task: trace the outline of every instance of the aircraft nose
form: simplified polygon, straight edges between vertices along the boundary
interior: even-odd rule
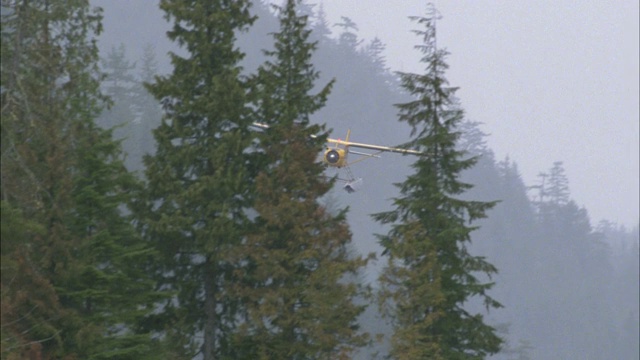
[[[339,153],[335,150],[331,150],[326,153],[326,161],[329,163],[334,164],[338,162],[340,157]]]

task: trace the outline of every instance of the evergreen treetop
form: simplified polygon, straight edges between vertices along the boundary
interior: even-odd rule
[[[324,105],[333,82],[323,86],[316,95],[312,93],[318,74],[310,61],[316,45],[309,41],[310,32],[307,28],[307,16],[298,14],[298,0],[288,0],[283,8],[277,7],[281,25],[280,31],[274,34],[276,50],[265,52],[271,58],[259,70],[255,79],[254,96],[257,116],[271,126],[260,135],[259,151],[264,153],[264,162],[256,178],[255,203],[256,215],[251,233],[237,250],[238,263],[244,263],[244,282],[235,289],[246,304],[247,320],[241,326],[243,334],[238,347],[243,349],[245,358],[300,359],[347,358],[356,347],[364,344],[366,336],[359,333],[356,319],[364,307],[355,303],[357,296],[361,296],[364,291],[352,280],[367,261],[350,252],[350,234],[343,211],[333,215],[319,201],[330,189],[332,182],[322,176],[323,167],[316,157],[325,142],[325,136],[311,137],[320,131],[322,127],[310,124],[309,117]]]
[[[375,219],[384,224],[392,224],[388,234],[379,237],[388,259],[387,266],[380,279],[382,288],[379,296],[386,312],[394,320],[395,330],[392,339],[391,356],[400,359],[463,359],[482,358],[499,350],[501,341],[492,327],[485,324],[481,314],[471,314],[464,307],[465,302],[476,297],[480,298],[488,309],[502,306],[486,293],[493,285],[482,280],[480,276],[491,276],[497,269],[481,257],[471,255],[468,249],[470,233],[476,228],[469,223],[485,217],[485,213],[496,202],[464,201],[458,197],[473,186],[459,180],[462,171],[475,165],[476,157],[468,157],[455,147],[460,135],[458,127],[463,119],[463,113],[455,97],[456,88],[449,87],[445,76],[447,52],[437,48],[435,23],[437,15],[433,9],[427,16],[411,18],[425,28],[414,31],[423,38],[423,43],[418,47],[423,54],[421,61],[426,65],[425,74],[399,73],[402,86],[414,99],[398,105],[400,121],[407,122],[412,128],[414,137],[409,145],[424,154],[413,165],[415,172],[399,185],[401,196],[394,199],[395,210],[374,215]]]

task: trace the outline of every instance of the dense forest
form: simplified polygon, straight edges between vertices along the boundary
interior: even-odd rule
[[[330,25],[321,6],[290,0],[277,7],[258,1],[211,1],[161,0],[153,10],[144,2],[34,0],[2,2],[2,27],[1,340],[1,359],[483,359],[639,359],[639,230],[604,221],[592,225],[588,212],[574,201],[561,159],[552,159],[535,184],[524,184],[515,158],[495,159],[481,124],[466,118],[454,84],[447,83],[446,44],[436,44],[437,26],[433,12],[415,14],[416,42],[424,73],[393,73],[384,62],[385,43],[359,38],[356,23],[346,17]],[[342,174],[320,162],[326,136],[340,137],[352,128],[352,140],[407,148],[420,152],[419,156],[388,154],[353,165],[352,172],[365,180],[360,191],[348,195],[333,176]],[[108,40],[110,27],[126,14],[137,19],[146,36]],[[267,123],[269,129],[255,129],[253,122]]]

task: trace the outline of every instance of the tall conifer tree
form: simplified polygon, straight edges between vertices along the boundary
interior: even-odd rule
[[[237,32],[246,30],[254,20],[249,11],[250,1],[219,1],[161,0],[160,6],[168,20],[174,23],[167,36],[183,48],[185,55],[170,53],[174,69],[171,75],[159,77],[147,88],[163,105],[165,114],[162,124],[153,132],[158,146],[153,156],[144,158],[148,182],[148,207],[137,212],[146,236],[162,254],[156,270],[164,288],[175,292],[177,296],[164,304],[155,324],[166,328],[171,342],[180,345],[174,350],[185,356],[194,356],[197,347],[205,360],[237,357],[231,343],[241,305],[240,299],[229,297],[229,287],[239,281],[234,270],[239,265],[231,261],[230,252],[241,243],[249,222],[248,209],[251,204],[251,188],[255,175],[252,170],[254,153],[251,149],[255,135],[249,128],[251,121],[246,95],[247,85],[242,78],[239,63],[244,56],[235,45]]]
[[[615,271],[609,255],[611,250],[603,235],[593,231],[587,211],[571,199],[568,179],[561,161],[556,161],[548,172],[541,174],[545,181],[539,186],[540,200],[534,203],[537,214],[537,245],[527,255],[533,258],[533,268],[537,276],[526,285],[530,292],[526,298],[527,310],[537,315],[527,324],[537,329],[545,329],[531,334],[534,344],[544,344],[544,348],[536,345],[535,354],[540,357],[558,356],[562,358],[616,358],[621,350],[615,348],[614,330],[615,306],[608,296],[600,295],[612,293],[611,280]],[[574,345],[566,346],[567,339]]]
[[[243,348],[247,359],[346,359],[355,347],[363,345],[366,336],[359,333],[356,321],[364,306],[355,303],[362,290],[354,281],[359,270],[366,265],[366,260],[349,252],[351,237],[343,211],[333,214],[320,204],[320,198],[330,190],[332,182],[322,176],[323,166],[318,158],[327,136],[314,137],[323,127],[310,124],[309,117],[325,104],[332,82],[322,87],[317,94],[312,94],[318,74],[310,61],[316,45],[309,41],[310,31],[307,27],[307,16],[297,14],[298,0],[288,0],[285,6],[277,9],[281,23],[280,31],[275,34],[275,50],[266,52],[270,59],[259,71],[254,84],[257,115],[271,126],[261,134],[259,148],[266,158],[256,179],[255,221],[254,230],[239,249],[237,262],[246,264],[244,278],[250,279],[237,288],[237,296],[246,300],[246,318],[242,340],[238,346]]]
[[[402,87],[412,96],[413,100],[399,105],[399,119],[412,126],[414,138],[409,144],[424,154],[413,165],[415,172],[399,185],[400,196],[394,200],[395,210],[374,215],[375,219],[384,224],[392,224],[389,233],[379,237],[388,259],[388,264],[380,278],[381,284],[380,298],[387,314],[391,316],[395,329],[392,339],[391,357],[398,359],[478,359],[497,352],[502,342],[493,328],[485,324],[481,314],[471,314],[464,308],[465,302],[477,297],[481,298],[489,309],[501,306],[486,293],[493,285],[482,281],[483,277],[497,272],[495,267],[480,257],[472,256],[467,249],[473,228],[470,223],[485,216],[485,212],[493,206],[494,202],[462,201],[458,197],[472,185],[459,181],[460,173],[477,163],[475,158],[465,158],[465,154],[456,149],[456,142],[460,135],[457,129],[464,116],[454,96],[456,89],[449,86],[444,74],[447,67],[445,61],[446,51],[437,49],[435,27],[436,11],[432,8],[426,17],[412,17],[424,28],[414,31],[423,37],[423,44],[417,47],[423,52],[422,63],[427,67],[424,74],[400,73]]]
[[[105,111],[103,111],[98,119],[98,124],[114,132],[114,137],[117,141],[121,141],[123,149],[126,155],[126,165],[129,169],[140,168],[140,164],[134,164],[131,160],[131,149],[135,148],[137,141],[132,135],[136,113],[137,99],[134,98],[135,94],[136,86],[138,82],[132,72],[135,68],[135,64],[128,61],[126,50],[124,44],[121,44],[117,47],[112,47],[111,49],[101,61],[102,69],[105,73],[105,77],[102,83],[102,88],[105,94],[109,96],[111,102],[109,108]]]
[[[151,285],[135,265],[147,254],[119,209],[128,201],[127,191],[135,185],[134,177],[127,173],[120,159],[119,145],[111,139],[111,133],[96,126],[94,121],[105,100],[99,90],[101,76],[97,70],[98,54],[94,37],[101,31],[101,13],[92,9],[87,1],[17,1],[2,5],[2,222],[11,224],[8,233],[3,228],[2,257],[12,259],[2,271],[2,358],[20,355],[35,358],[142,358],[150,351],[152,342],[149,336],[132,332],[139,317],[143,316]],[[20,231],[16,223],[24,223]],[[5,330],[13,336],[5,338]]]

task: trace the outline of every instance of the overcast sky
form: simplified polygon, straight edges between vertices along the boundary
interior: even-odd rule
[[[535,185],[539,172],[548,170],[555,161],[563,161],[570,184],[573,199],[588,210],[594,225],[604,218],[631,227],[638,223],[639,215],[639,24],[638,0],[597,1],[506,1],[488,0],[444,1],[434,1],[442,17],[438,25],[438,44],[450,51],[448,78],[451,84],[460,87],[458,94],[469,119],[484,123],[483,130],[491,135],[487,141],[499,160],[508,156],[517,163],[527,185]],[[321,0],[331,24],[338,21],[340,16],[348,16],[359,26],[359,36],[367,40],[377,36],[387,45],[387,63],[394,70],[422,72],[418,52],[412,49],[420,39],[409,31],[416,27],[407,16],[426,14],[426,0]]]
[[[604,218],[633,228],[639,222],[639,118],[639,0],[588,1],[540,0],[439,0],[434,2],[442,17],[438,24],[438,45],[450,51],[448,78],[451,84],[460,87],[458,94],[468,119],[484,123],[483,130],[489,134],[488,143],[499,161],[508,156],[517,163],[527,185],[537,185],[537,174],[551,168],[554,161],[563,161],[574,200],[589,211],[593,226]],[[421,40],[410,31],[416,27],[407,17],[425,14],[427,1],[421,0],[306,0],[312,3],[322,3],[331,23],[340,22],[340,16],[348,16],[358,25],[360,37],[367,41],[377,36],[387,45],[387,64],[394,70],[421,72],[420,53],[412,48]],[[146,10],[142,1],[119,0],[123,5],[105,13],[105,26],[118,42],[132,35],[131,22],[142,28],[150,28],[162,15],[154,0]],[[157,32],[135,31],[135,38],[140,44],[155,43],[163,51]],[[92,0],[98,5],[112,0]]]

